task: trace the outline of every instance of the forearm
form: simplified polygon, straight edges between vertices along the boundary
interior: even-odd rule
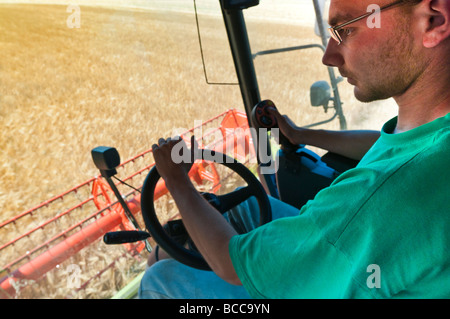
[[[352,159],[359,160],[365,155],[379,137],[381,132],[366,130],[333,131],[323,130],[315,130],[300,128],[296,129],[296,135],[295,140],[300,144],[304,144],[317,147]]]
[[[292,144],[304,144],[317,147],[352,159],[359,160],[365,155],[379,137],[381,133],[377,131],[365,130],[332,131],[330,130],[319,130],[303,128],[297,126],[286,115],[283,116],[274,108],[269,111],[270,113],[277,118],[280,129]]]
[[[238,234],[220,213],[205,200],[198,192],[187,177],[182,181],[166,181],[166,184],[179,209],[184,224],[191,238],[194,242],[199,251],[213,271],[220,277],[226,281],[233,284],[241,284],[232,264],[228,247],[231,237]]]

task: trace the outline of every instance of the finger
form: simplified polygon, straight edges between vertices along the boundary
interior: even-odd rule
[[[267,110],[270,115],[274,116],[278,123],[281,120],[283,120],[283,115],[281,115],[277,109],[273,107],[268,107]]]
[[[266,110],[270,113],[275,113],[275,112],[279,113],[277,109],[275,107],[271,106],[268,106]]]
[[[292,122],[288,117],[287,115],[282,115],[276,108],[270,107],[268,108],[267,109],[268,113],[275,117],[278,123],[286,123],[291,124]]]
[[[159,138],[158,143],[159,146],[163,145],[165,143],[165,139],[163,138]]]
[[[153,152],[158,149],[158,145],[157,144],[153,144],[152,146],[152,150]]]
[[[277,109],[274,107],[267,107],[267,109],[266,109],[269,114],[276,116],[281,116],[281,115],[278,110],[279,109]]]

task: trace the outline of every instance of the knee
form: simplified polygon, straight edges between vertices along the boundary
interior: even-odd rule
[[[167,284],[169,281],[169,277],[171,272],[170,268],[170,260],[162,260],[155,263],[148,268],[145,272],[140,284],[138,295],[140,299],[170,299],[167,293]]]

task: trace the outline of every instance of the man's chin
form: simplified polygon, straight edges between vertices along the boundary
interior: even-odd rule
[[[356,86],[354,86],[354,95],[357,100],[364,103],[368,103],[371,102],[371,101],[367,95],[360,89]]]
[[[354,95],[357,100],[364,103],[369,103],[374,101],[386,99],[386,97],[384,97],[378,94],[376,94],[376,92],[366,90],[362,90],[362,89],[355,85],[354,88]]]

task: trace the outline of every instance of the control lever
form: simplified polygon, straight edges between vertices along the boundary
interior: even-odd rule
[[[110,245],[129,243],[132,243],[145,240],[150,237],[150,234],[144,231],[117,231],[113,232],[109,232],[104,235],[103,240],[105,244]]]
[[[137,231],[127,231],[109,232],[104,235],[103,239],[106,244],[116,244],[127,243],[145,240],[151,235],[146,232],[141,231],[138,222],[130,210],[127,204],[114,183],[111,178],[112,177],[117,174],[116,167],[120,165],[120,157],[118,152],[114,147],[99,146],[91,150],[91,153],[94,163],[99,170],[103,178],[105,178],[115,195],[118,201],[122,207],[127,218],[136,230]],[[149,252],[152,250],[149,243],[146,240],[145,244],[146,248]]]
[[[100,171],[102,176],[105,178],[123,209],[127,217],[136,229],[140,229],[138,223],[134,217],[119,191],[114,183],[111,178],[113,176],[117,173],[116,168],[120,163],[120,157],[118,152],[115,148],[111,147],[101,146],[94,148],[91,152],[94,163]]]
[[[275,105],[271,100],[263,100],[255,105],[253,109],[251,114],[253,122],[261,128],[265,128],[269,129],[275,128],[279,128],[278,125],[277,120],[274,116],[269,113],[268,109],[271,108],[277,109]],[[282,133],[279,129],[279,142],[283,151],[288,152],[295,152],[300,146],[292,144]]]

